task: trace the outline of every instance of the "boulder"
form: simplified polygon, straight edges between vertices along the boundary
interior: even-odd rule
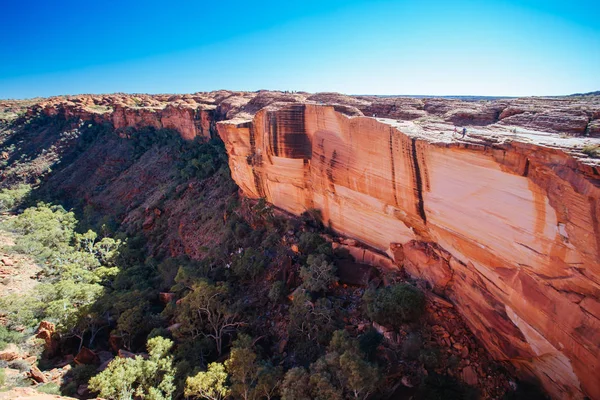
[[[167,304],[174,300],[175,296],[175,293],[169,292],[162,292],[160,293],[159,294],[159,299],[162,304]]]
[[[78,354],[75,356],[74,361],[76,364],[81,365],[99,364],[100,360],[97,354],[91,350],[85,347],[82,347]]]
[[[473,367],[471,366],[467,366],[462,370],[461,377],[464,382],[469,385],[474,386],[478,384],[478,378],[476,373]]]
[[[4,350],[0,351],[0,360],[7,361],[12,361],[17,359],[21,357],[21,352],[18,346],[12,343],[9,343]]]
[[[28,377],[39,383],[47,383],[48,381],[47,377],[35,366],[32,366],[29,372],[28,373]]]
[[[122,349],[121,348],[118,352],[117,356],[121,358],[134,358],[137,356],[133,353]]]

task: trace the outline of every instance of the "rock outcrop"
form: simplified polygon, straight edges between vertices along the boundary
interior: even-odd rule
[[[302,103],[270,106],[257,112],[253,118],[218,122],[217,129],[227,148],[233,178],[248,197],[264,198],[274,205],[297,215],[309,209],[320,209],[325,223],[338,232],[356,239],[386,254],[412,275],[427,280],[436,292],[452,300],[478,338],[497,359],[510,361],[526,375],[536,377],[555,398],[600,398],[600,381],[597,377],[600,358],[600,166],[581,157],[573,149],[581,144],[574,139],[545,132],[518,133],[502,125],[524,112],[509,111],[506,105],[477,110],[478,105],[458,110],[447,104],[431,102],[418,111],[441,115],[443,121],[426,124],[368,117],[349,117],[330,106]],[[580,135],[584,129],[581,113],[559,113],[560,118],[540,117],[532,125],[552,128],[566,120],[567,130]],[[452,123],[467,119],[475,125],[494,124],[483,128],[470,128],[464,141],[453,133]],[[348,104],[375,114],[373,101],[367,106],[358,101]],[[389,111],[400,115],[388,102]]]
[[[600,102],[599,96],[481,100],[360,96],[347,96],[335,93],[240,92],[222,91],[181,95],[81,95],[26,101],[0,101],[0,122],[10,121],[22,114],[56,116],[79,123],[87,121],[110,124],[126,137],[128,128],[154,127],[175,129],[187,140],[212,137],[218,133],[227,147],[232,177],[247,197],[263,197],[276,206],[294,214],[319,208],[327,225],[342,234],[368,246],[342,243],[360,262],[386,269],[397,267],[429,283],[436,294],[452,301],[478,338],[495,358],[512,362],[525,375],[537,378],[555,398],[600,398],[600,383],[596,372],[600,362],[600,161],[585,154],[597,154],[600,144]],[[165,186],[170,175],[160,173],[167,155],[142,160],[116,180],[101,167],[89,171],[75,163],[61,187],[83,198],[98,187],[106,187],[96,201],[99,208],[115,202],[115,193],[121,193],[123,206],[128,205],[149,187]],[[170,253],[197,256],[200,243],[189,238],[198,236],[196,226],[187,223],[193,210],[165,206],[162,217],[149,204],[128,214],[131,220],[139,213],[145,229],[151,229],[157,218],[165,218],[184,239],[169,242]],[[127,165],[127,151],[113,148],[110,143],[96,146],[98,164]],[[196,199],[203,188],[187,187],[188,197]],[[110,342],[116,352],[121,346],[116,337]],[[474,380],[468,370],[463,379]],[[466,125],[467,136],[459,134]]]

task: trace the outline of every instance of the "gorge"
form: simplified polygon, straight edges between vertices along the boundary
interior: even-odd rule
[[[109,124],[126,137],[129,128],[172,128],[185,139],[220,137],[225,145],[232,177],[245,197],[263,199],[280,209],[298,216],[308,210],[319,210],[324,224],[338,234],[359,242],[348,246],[351,253],[369,252],[371,263],[384,269],[402,269],[417,279],[426,281],[434,292],[454,303],[470,329],[495,359],[510,362],[522,376],[536,379],[554,398],[600,399],[600,382],[596,371],[600,364],[600,162],[588,153],[600,145],[600,99],[596,97],[502,99],[476,102],[451,99],[353,97],[330,93],[236,92],[223,91],[190,95],[96,95],[48,98],[25,105],[28,115],[60,116],[75,125],[88,121]],[[184,240],[178,251],[194,255],[193,246]],[[0,102],[7,113],[19,107],[19,102]],[[12,176],[2,175],[3,182]]]

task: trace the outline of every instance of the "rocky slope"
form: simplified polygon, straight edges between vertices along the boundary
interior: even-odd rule
[[[498,360],[509,360],[526,375],[536,377],[555,398],[600,398],[600,385],[595,372],[600,363],[600,286],[599,163],[582,152],[600,144],[600,101],[598,97],[536,98],[472,102],[444,99],[353,97],[330,93],[317,94],[270,92],[247,93],[222,91],[187,95],[128,95],[55,97],[32,103],[0,102],[0,111],[7,115],[22,113],[63,117],[76,125],[89,120],[111,124],[127,137],[129,127],[166,127],[178,130],[185,139],[220,136],[226,144],[232,176],[247,197],[263,197],[276,206],[297,215],[310,208],[319,209],[329,227],[370,247],[369,258],[383,268],[403,268],[414,276],[428,281],[435,291],[453,301],[477,337]],[[154,204],[133,204],[140,191],[148,191],[154,176],[161,181],[159,187],[169,186],[159,162],[170,155],[149,155],[132,165],[126,162],[129,152],[104,143],[96,145],[99,164],[90,171],[74,163],[67,171],[52,178],[58,187],[95,202],[96,207],[110,207],[114,199],[132,216],[156,214]],[[197,256],[192,233],[178,232],[173,252]],[[183,213],[178,212],[173,230],[189,230]],[[467,126],[467,137],[455,132],[454,126]],[[195,188],[180,188],[184,196],[193,195]],[[104,195],[91,196],[97,186],[105,189]],[[157,213],[172,213],[166,203]],[[120,168],[124,173],[116,180],[113,173]],[[129,193],[121,199],[110,192]],[[355,247],[354,254],[367,252]]]
[[[310,208],[321,209],[324,221],[335,230],[388,254],[399,267],[404,267],[410,274],[424,279],[458,306],[471,328],[496,358],[510,361],[526,375],[535,375],[555,398],[600,398],[600,383],[595,372],[600,360],[600,282],[599,170],[594,160],[583,160],[572,150],[584,142],[571,137],[523,130],[523,126],[550,124],[558,132],[557,121],[564,121],[566,132],[575,132],[575,123],[571,113],[526,122],[518,121],[519,128],[503,129],[504,121],[481,128],[468,128],[469,136],[463,140],[453,133],[452,125],[433,120],[419,123],[380,118],[350,117],[330,106],[296,104],[260,110],[253,119],[219,122],[219,133],[227,145],[233,178],[249,197],[264,197],[277,206],[296,214]],[[449,111],[444,114],[466,118],[464,111]]]

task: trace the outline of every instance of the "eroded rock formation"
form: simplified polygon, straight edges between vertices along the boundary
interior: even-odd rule
[[[265,107],[252,118],[218,122],[218,131],[227,148],[233,178],[247,196],[265,199],[283,209],[298,215],[308,209],[320,209],[325,223],[335,230],[388,254],[398,266],[404,266],[409,273],[430,282],[435,291],[452,299],[484,346],[498,359],[510,361],[525,374],[537,377],[556,398],[600,398],[600,381],[596,372],[600,364],[600,183],[600,167],[580,160],[565,148],[573,145],[569,138],[539,133],[532,145],[531,134],[515,135],[514,130],[502,128],[501,113],[505,113],[504,121],[518,114],[490,105],[480,120],[494,120],[495,126],[471,130],[465,140],[453,133],[452,125],[432,123],[424,127],[418,123],[368,117],[350,117],[328,105],[298,103]],[[430,110],[445,115],[450,123],[470,113],[443,109],[444,104],[432,104]]]
[[[372,247],[368,250],[345,244],[358,261],[384,268],[401,267],[414,276],[428,281],[436,293],[452,300],[478,338],[497,359],[510,361],[526,375],[536,377],[555,398],[600,398],[600,382],[596,372],[600,364],[600,170],[598,159],[589,158],[581,151],[600,144],[600,97],[501,99],[493,101],[466,101],[453,99],[354,97],[331,93],[236,92],[222,91],[184,95],[90,95],[59,97],[26,102],[4,101],[0,103],[0,120],[14,118],[25,110],[30,114],[62,115],[69,120],[108,123],[121,131],[148,126],[177,129],[185,139],[212,137],[218,132],[226,145],[233,177],[247,197],[263,197],[276,206],[296,214],[312,208],[321,210],[325,223],[342,234]],[[141,181],[155,186],[160,166],[154,162],[142,168],[150,175]],[[105,181],[82,170],[90,189]],[[183,252],[195,257],[194,247],[184,240]],[[140,180],[133,170],[134,178],[110,183],[114,186]],[[107,151],[98,158],[125,157]],[[460,127],[467,126],[467,137],[461,136]],[[106,203],[115,200],[106,189]],[[186,237],[197,236],[192,229]]]

